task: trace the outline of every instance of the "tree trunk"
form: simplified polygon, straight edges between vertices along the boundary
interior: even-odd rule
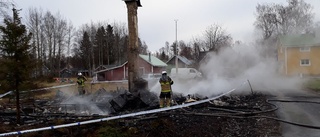
[[[20,96],[18,86],[18,82],[16,81],[15,85],[16,99],[16,122],[17,124],[21,124],[20,108]]]
[[[137,18],[137,2],[135,1],[126,1],[128,16],[128,20],[129,38],[128,57],[128,80],[129,92],[135,92],[134,89],[135,89],[134,82],[137,78],[138,80],[138,72],[137,74],[138,68],[138,62],[137,64],[138,56],[138,37]]]

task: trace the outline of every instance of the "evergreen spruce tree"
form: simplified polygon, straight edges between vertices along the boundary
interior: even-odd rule
[[[108,25],[106,29],[106,41],[107,39],[106,47],[106,52],[107,54],[105,58],[107,59],[107,65],[114,64],[116,55],[115,52],[116,54],[116,47],[114,45],[114,40],[113,27],[110,25]]]
[[[89,64],[91,64],[90,59],[91,61],[91,51],[90,53],[92,46],[92,44],[90,40],[89,36],[87,32],[84,32],[83,35],[82,40],[80,46],[80,57],[82,61],[83,65],[82,67],[86,70],[89,70],[91,65]]]
[[[2,59],[2,69],[3,73],[7,74],[5,79],[11,90],[14,91],[16,99],[17,117],[17,124],[20,124],[20,101],[19,103],[20,97],[19,92],[21,88],[22,83],[29,79],[32,69],[32,63],[30,51],[31,50],[31,46],[29,42],[31,38],[31,33],[28,33],[25,25],[21,24],[21,20],[17,10],[13,8],[13,19],[8,18],[4,19],[4,25],[0,27],[1,38],[0,43],[0,51]]]
[[[97,46],[95,51],[96,51],[98,52],[93,52],[99,57],[95,58],[98,59],[98,63],[96,64],[100,65],[104,65],[103,57],[104,57],[105,48],[106,42],[106,32],[103,26],[100,27],[100,29],[99,27],[95,36],[95,45]]]

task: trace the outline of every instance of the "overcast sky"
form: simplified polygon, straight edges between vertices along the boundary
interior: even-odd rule
[[[146,42],[150,51],[154,52],[165,46],[167,40],[170,44],[174,42],[176,37],[175,24],[175,19],[178,19],[177,26],[177,39],[189,42],[194,38],[200,37],[208,26],[214,24],[218,24],[224,28],[233,38],[234,40],[239,40],[245,42],[251,42],[254,36],[255,37],[253,24],[255,20],[255,8],[258,3],[262,4],[267,3],[279,3],[285,5],[287,4],[286,0],[141,0],[142,7],[138,7],[138,27],[139,37]],[[15,0],[16,6],[22,9],[21,16],[25,17],[27,10],[31,7],[42,8],[44,11],[49,10],[54,14],[58,12],[64,17],[72,22],[77,28],[83,24],[101,21],[107,21],[111,23],[115,21],[127,23],[127,11],[126,4],[121,0]],[[320,0],[305,0],[305,2],[310,3],[313,7],[313,11],[315,14],[315,21],[320,21]]]

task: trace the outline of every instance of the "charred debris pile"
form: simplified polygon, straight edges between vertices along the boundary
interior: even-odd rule
[[[281,129],[278,122],[264,118],[264,116],[272,117],[276,117],[274,110],[276,110],[275,106],[267,102],[266,96],[258,93],[243,95],[228,95],[215,100],[193,106],[151,114],[143,115],[111,121],[106,123],[112,124],[112,128],[118,129],[116,134],[125,133],[130,136],[217,136],[280,136]],[[118,115],[136,112],[158,108],[158,95],[148,91],[144,88],[137,89],[134,93],[129,92],[123,89],[115,91],[108,91],[102,88],[91,94],[80,96],[70,96],[60,91],[58,91],[54,100],[38,99],[28,99],[21,104],[23,125],[14,128],[15,118],[15,111],[14,104],[6,103],[1,105],[0,114],[1,112],[0,121],[2,127],[12,127],[10,128],[2,128],[0,132],[9,132],[13,130],[18,130],[67,123]],[[178,94],[173,94],[173,106],[205,99],[208,98],[198,95],[189,95],[185,96]],[[70,128],[67,130],[77,130],[76,134],[89,135],[89,132],[79,131],[78,128]],[[95,131],[99,129],[102,124],[98,124],[90,128]]]
[[[149,115],[122,120],[123,124],[131,130],[135,131],[133,135],[138,136],[152,136],[156,137],[165,136],[181,136],[185,137],[204,136],[212,137],[217,136],[244,136],[248,137],[267,136],[281,137],[281,128],[279,122],[265,118],[268,117],[276,117],[274,111],[278,108],[270,103],[269,104],[265,95],[254,93],[255,94],[239,95],[234,95],[224,96],[216,100],[213,100],[209,102],[189,107]],[[183,103],[195,101],[202,98],[195,95],[189,95]]]

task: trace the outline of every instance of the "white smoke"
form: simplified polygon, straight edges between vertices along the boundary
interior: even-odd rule
[[[90,97],[88,96],[73,96],[67,99],[62,102],[61,103],[61,107],[66,106],[68,106],[68,110],[66,111],[72,112],[76,114],[85,115],[90,115],[94,114],[105,115],[109,114],[109,111],[107,110],[102,110],[93,102],[92,102]]]
[[[97,105],[97,103],[94,99],[93,101],[93,96],[88,95],[88,94],[80,96],[79,94],[78,96],[77,90],[78,90],[76,86],[70,86],[72,87],[64,88],[60,89],[61,94],[63,97],[65,99],[60,102],[61,109],[65,109],[62,111],[68,111],[68,113],[74,113],[80,115],[89,115],[96,114],[103,115],[107,115],[110,113],[109,110],[101,110]],[[111,99],[113,97],[111,96],[107,99]],[[107,102],[106,100],[103,102]]]
[[[232,89],[237,87],[243,83],[249,80],[251,84],[254,91],[265,92],[275,94],[286,91],[287,92],[291,92],[296,91],[300,89],[302,83],[302,79],[298,77],[286,77],[281,75],[278,71],[278,66],[276,58],[270,58],[264,57],[260,55],[260,49],[253,46],[242,45],[238,45],[235,47],[222,49],[218,54],[212,53],[208,54],[205,62],[201,65],[199,69],[204,74],[204,78],[200,80],[195,79],[189,80],[182,80],[174,79],[173,92],[180,93],[184,95],[193,94],[199,94],[203,96],[214,96],[218,94]],[[150,87],[151,91],[159,94],[160,90],[160,86],[159,83]],[[238,91],[250,91],[249,83],[237,90]]]

